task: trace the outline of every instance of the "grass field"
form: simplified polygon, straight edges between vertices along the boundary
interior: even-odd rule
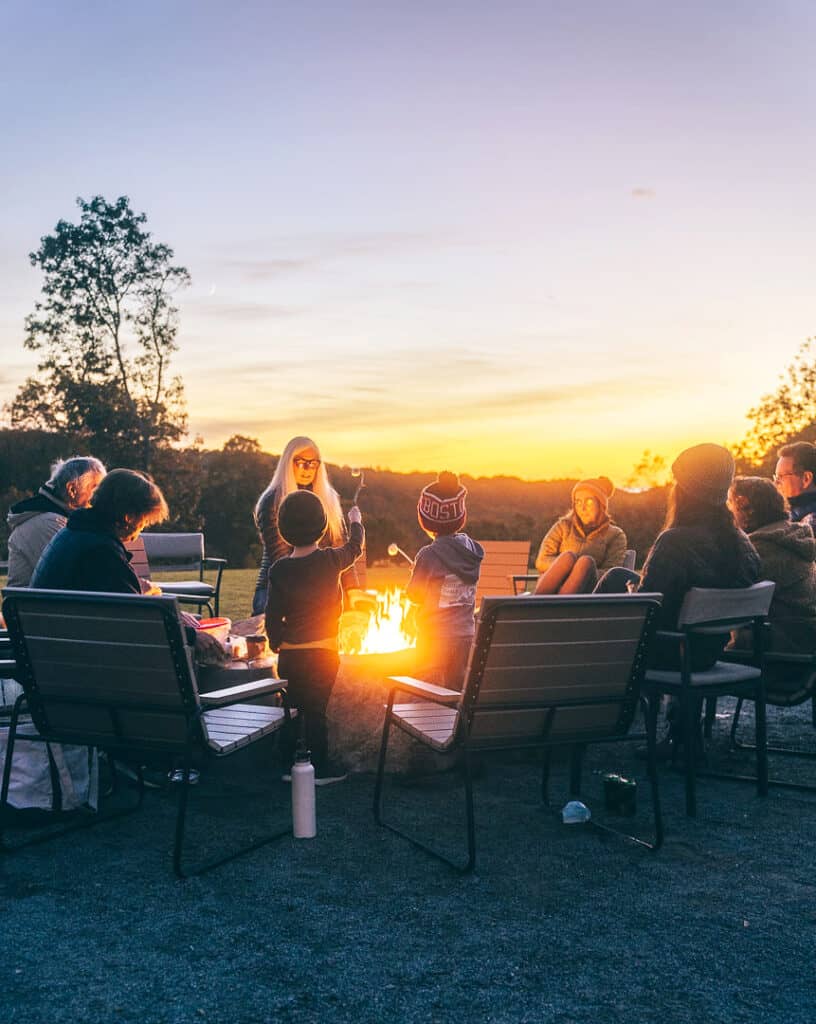
[[[249,617],[251,613],[251,605],[257,573],[256,569],[231,570],[224,571],[221,588],[220,614],[228,617],[234,622]],[[380,567],[370,567],[367,571],[367,586],[371,589],[380,589],[390,585],[403,586],[407,583],[410,572],[410,566],[396,564]],[[189,578],[189,574],[168,574],[156,573],[155,581],[160,587],[162,579],[169,581]],[[0,587],[5,586],[6,578],[4,574],[0,578]],[[214,574],[206,574],[205,578],[210,581],[214,581]]]

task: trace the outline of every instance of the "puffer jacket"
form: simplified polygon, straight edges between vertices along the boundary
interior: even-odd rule
[[[748,535],[761,558],[761,579],[773,581],[776,585],[769,615],[772,628],[772,649],[797,653],[812,653],[816,651],[816,540],[810,526],[802,522],[792,522],[785,519],[761,527]]]
[[[537,571],[543,572],[550,567],[558,555],[565,551],[570,551],[579,556],[583,555],[592,556],[600,573],[623,564],[627,541],[624,531],[608,518],[588,533],[584,529],[583,525],[573,512],[557,520],[542,541],[535,563]]]
[[[60,501],[45,484],[38,494],[17,503],[10,508],[7,517],[9,530],[8,551],[9,555],[8,586],[27,587],[42,553],[56,534],[65,527],[70,510],[67,505]]]

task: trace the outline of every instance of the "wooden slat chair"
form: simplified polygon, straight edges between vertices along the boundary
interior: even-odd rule
[[[480,575],[476,590],[475,600],[476,610],[480,607],[483,598],[487,595],[505,595],[514,593],[513,577],[517,575],[526,573],[528,569],[530,548],[530,541],[484,541],[478,541],[484,549],[484,557],[481,564]]]
[[[288,716],[288,707],[257,706],[246,701],[273,693],[285,694],[286,680],[265,679],[199,696],[192,662],[175,598],[6,588],[3,607],[23,689],[13,708],[0,792],[0,842],[7,813],[7,797],[15,743],[19,738],[99,747],[127,760],[153,754],[169,761],[179,757],[183,765],[183,782],[179,785],[173,864],[178,877],[201,873],[288,833],[289,829],[255,840],[249,845],[189,872],[181,865],[191,762],[195,749],[216,757],[226,756],[278,731]],[[25,705],[38,734],[18,734],[19,717]],[[140,784],[137,807],[141,802],[142,788]]]
[[[542,791],[545,800],[549,763],[546,753],[554,744],[573,747],[572,792],[579,792],[581,759],[586,744],[626,739],[639,699],[640,684],[659,605],[660,595],[537,596],[520,601],[516,598],[484,598],[462,694],[409,677],[393,677],[387,705],[374,797],[375,820],[460,871],[471,871],[476,863],[471,761],[473,752],[525,748],[545,749]],[[464,766],[468,856],[464,864],[457,863],[383,820],[382,797],[390,729],[399,728],[425,746],[442,753],[461,754]],[[647,762],[655,820],[654,842],[627,837],[652,849],[660,848],[663,838],[655,755],[656,707],[647,714]],[[404,695],[405,703],[397,703],[397,695]]]
[[[676,641],[681,667],[678,671],[651,669],[645,675],[644,686],[650,697],[650,703],[656,705],[664,692],[678,699],[680,719],[687,742],[685,765],[686,814],[690,817],[696,815],[696,760],[694,752],[699,730],[701,706],[704,700],[726,695],[749,698],[755,701],[756,715],[757,791],[762,797],[768,794],[768,778],[765,686],[762,672],[764,625],[773,595],[774,583],[764,581],[747,588],[733,589],[691,588],[686,596],[678,616],[678,631],[659,631],[658,636],[669,642]],[[709,670],[693,671],[695,648],[703,638],[724,634],[748,626],[753,632],[753,664],[739,664],[719,659]]]
[[[131,566],[140,578],[151,578],[154,572],[194,572],[198,574],[198,579],[178,581],[156,581],[164,594],[174,595],[183,603],[196,605],[200,609],[206,607],[211,615],[218,615],[222,575],[227,563],[226,559],[205,556],[204,533],[156,533],[147,531],[141,533],[136,540],[126,545],[132,555]],[[215,583],[208,583],[204,578],[204,570],[215,570]]]

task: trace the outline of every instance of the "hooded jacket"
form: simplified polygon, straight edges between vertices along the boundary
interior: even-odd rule
[[[29,585],[35,588],[141,594],[139,579],[130,565],[131,555],[120,541],[100,519],[95,508],[76,509],[69,517],[66,528],[56,535],[43,553]]]
[[[774,650],[801,653],[812,653],[816,648],[816,543],[810,526],[800,522],[793,522],[783,519],[759,528],[748,535],[761,559],[761,579],[772,580],[776,584],[769,615],[772,626],[772,646]]]
[[[559,518],[545,536],[540,546],[535,565],[538,572],[543,572],[551,566],[558,555],[565,551],[575,552],[576,556],[587,555],[594,559],[599,572],[603,572],[610,568],[623,565],[627,544],[625,532],[607,517],[595,528],[587,532],[573,511],[567,515]]]
[[[788,502],[790,509],[791,518],[794,523],[802,522],[812,527],[816,527],[816,488],[812,487],[803,491],[799,494],[788,498]]]
[[[8,549],[9,553],[8,586],[27,587],[41,555],[52,539],[66,524],[70,509],[66,504],[59,500],[48,486],[44,485],[37,494],[13,505],[6,516],[9,529]]]
[[[475,631],[474,616],[476,586],[478,582],[484,551],[481,545],[463,533],[440,536],[418,551],[410,580],[406,589],[406,595],[411,602],[419,606],[417,614],[418,634],[433,634],[435,638],[472,637]]]

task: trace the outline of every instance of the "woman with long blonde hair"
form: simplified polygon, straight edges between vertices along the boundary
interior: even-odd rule
[[[262,614],[266,607],[268,572],[273,563],[291,552],[291,546],[282,538],[278,529],[278,508],[288,494],[300,489],[310,490],[320,498],[325,508],[328,522],[325,543],[335,547],[346,542],[346,531],[339,496],[329,482],[327,471],[316,442],[305,436],[296,436],[288,442],[280,458],[270,483],[258,499],[254,511],[254,518],[263,546],[263,554],[253,599],[252,615]]]

